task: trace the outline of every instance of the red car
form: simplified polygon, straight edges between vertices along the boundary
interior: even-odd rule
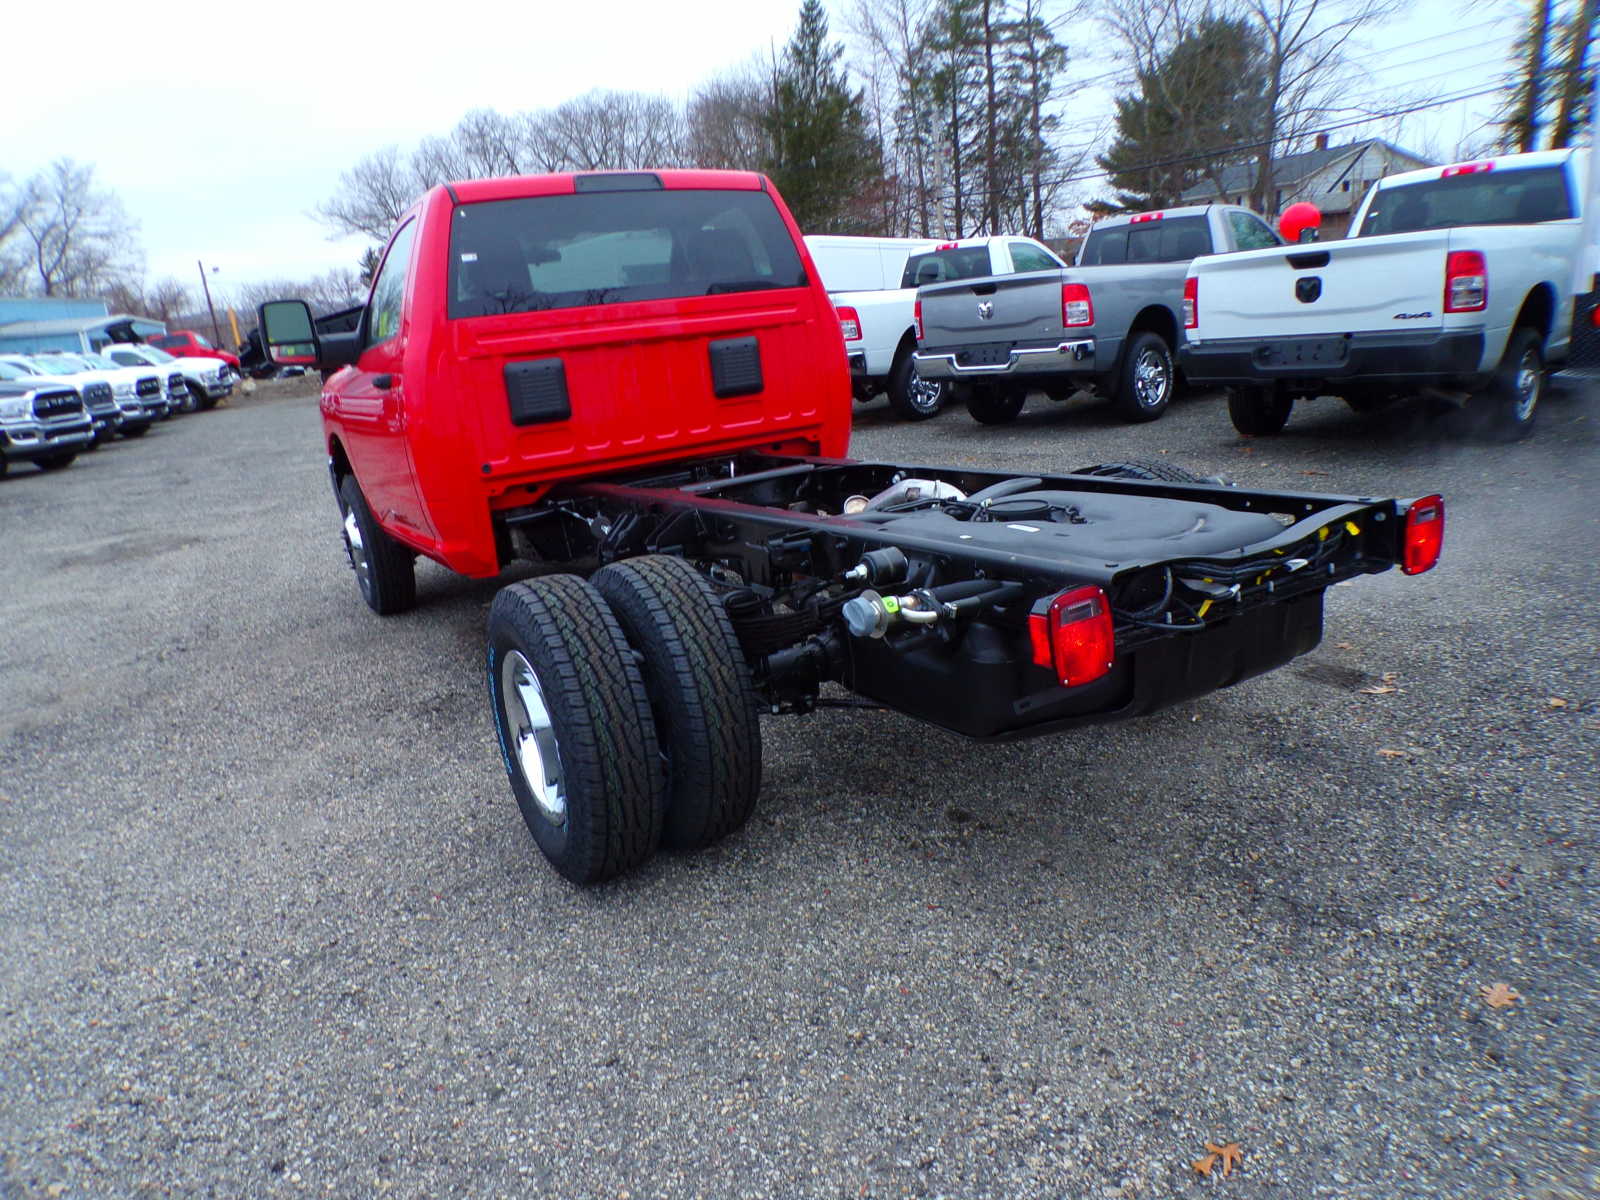
[[[236,354],[215,347],[200,333],[190,330],[176,330],[165,334],[149,336],[144,340],[149,344],[163,350],[176,357],[210,357],[222,360],[237,372],[240,368],[240,361]]]

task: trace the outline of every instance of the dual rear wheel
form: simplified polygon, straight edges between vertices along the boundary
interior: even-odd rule
[[[486,672],[491,708],[508,779],[534,841],[558,873],[579,884],[596,883],[638,867],[662,844],[685,851],[708,846],[746,823],[760,787],[761,757],[759,718],[751,677],[728,617],[711,583],[687,562],[667,556],[645,556],[606,566],[587,581],[574,575],[550,575],[502,588],[490,608]]]

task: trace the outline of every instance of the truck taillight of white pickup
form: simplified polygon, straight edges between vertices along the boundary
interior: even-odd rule
[[[855,308],[847,306],[836,306],[836,314],[839,319],[843,340],[848,342],[861,340],[861,324],[858,312]]]
[[[1094,324],[1093,304],[1088,286],[1083,283],[1068,283],[1062,284],[1062,321],[1064,327],[1090,326]]]
[[[1487,306],[1487,281],[1485,257],[1482,252],[1470,250],[1450,251],[1447,257],[1444,293],[1444,312],[1451,313],[1484,311]]]
[[[1198,277],[1190,276],[1185,279],[1182,300],[1182,309],[1184,328],[1189,331],[1198,327]]]
[[[1442,552],[1445,518],[1445,509],[1442,496],[1435,494],[1412,501],[1406,513],[1403,538],[1401,570],[1409,576],[1424,573],[1436,566]]]

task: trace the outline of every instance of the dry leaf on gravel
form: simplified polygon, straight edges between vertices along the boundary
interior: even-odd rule
[[[1334,645],[1335,649],[1348,651],[1354,648],[1352,643],[1346,642],[1339,642]]]
[[[1222,1175],[1225,1179],[1242,1159],[1242,1150],[1239,1142],[1228,1142],[1219,1145],[1208,1141],[1203,1144],[1208,1154],[1190,1164],[1192,1169],[1201,1176],[1209,1177],[1213,1169],[1220,1165]]]
[[[1387,748],[1379,748],[1376,753],[1381,757],[1391,759],[1407,757],[1407,751],[1403,749]]]
[[[1521,996],[1502,981],[1493,984],[1480,987],[1480,994],[1485,1003],[1494,1009],[1503,1009],[1511,1007],[1516,1000]]]
[[[1384,672],[1379,683],[1358,689],[1361,693],[1376,695],[1390,694],[1399,691],[1397,686],[1398,676],[1397,672]]]
[[[1564,708],[1568,706],[1568,700],[1557,697],[1549,697],[1546,702],[1548,707],[1554,709]]]

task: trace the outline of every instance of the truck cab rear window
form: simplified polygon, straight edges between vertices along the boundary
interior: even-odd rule
[[[1093,230],[1087,237],[1079,259],[1079,266],[1112,265],[1127,263],[1160,263],[1185,261],[1211,253],[1212,247],[1208,225],[1205,216],[1190,216],[1112,226]]]
[[[989,249],[986,245],[930,251],[910,256],[902,275],[901,288],[909,288],[956,280],[986,277],[994,273],[991,267]]]
[[[1559,165],[1541,167],[1481,171],[1380,189],[1375,195],[1361,225],[1359,237],[1472,225],[1527,224],[1568,219],[1574,215],[1565,174]]]
[[[448,317],[455,318],[805,286],[808,281],[788,230],[767,193],[670,189],[535,197],[461,205],[454,210],[450,243]]]

